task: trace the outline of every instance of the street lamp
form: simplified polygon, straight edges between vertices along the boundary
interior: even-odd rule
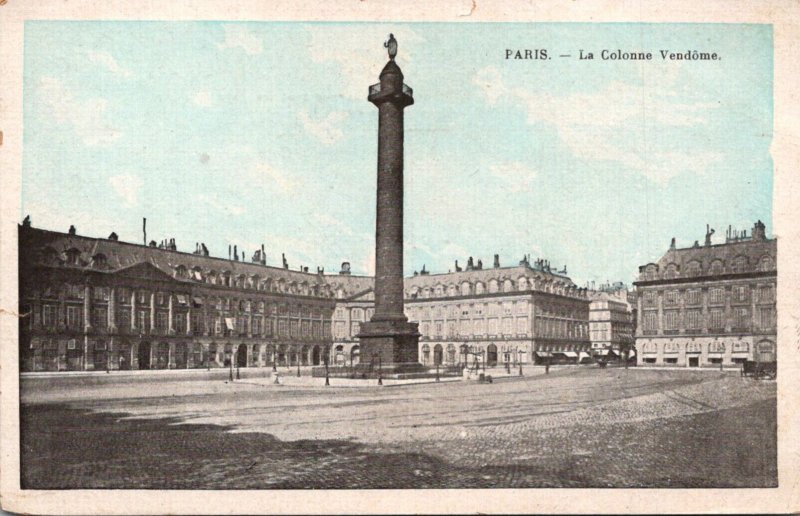
[[[325,386],[329,386],[330,385],[329,378],[329,359],[327,355],[326,354],[325,359]]]
[[[436,365],[436,376],[435,380],[436,382],[440,382],[439,368],[440,360],[437,360],[435,357]]]
[[[273,345],[272,362],[273,362],[272,366],[272,370],[273,372],[277,372],[277,364],[276,360],[277,360],[276,350],[274,346]]]
[[[378,385],[383,385],[382,378],[382,357],[380,354],[378,357],[379,364],[378,369]]]
[[[300,355],[298,354],[296,355],[297,369],[297,376],[298,378],[301,377],[300,366]]]

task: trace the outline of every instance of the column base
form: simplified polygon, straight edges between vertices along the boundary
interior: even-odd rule
[[[371,364],[376,368],[379,364],[382,370],[391,370],[395,372],[404,372],[421,367],[419,363],[418,350],[418,343],[420,335],[417,324],[404,321],[383,320],[364,323],[358,336],[359,340],[359,360],[361,364]]]

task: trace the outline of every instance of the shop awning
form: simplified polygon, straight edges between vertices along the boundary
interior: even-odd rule
[[[630,349],[632,350],[629,350],[629,358],[632,358],[636,356],[636,351],[634,349]]]
[[[203,306],[203,299],[199,297],[193,297],[193,302],[195,306],[200,307],[198,306]]]
[[[748,358],[749,356],[749,352],[732,352],[732,357],[739,358]]]
[[[577,357],[578,355],[578,353],[573,351],[566,351],[562,353],[568,357]]]
[[[609,351],[610,350],[604,349],[600,350],[599,350],[594,354],[603,356],[608,355]]]
[[[537,351],[535,352],[536,356],[543,357],[548,357],[550,353],[546,352]]]
[[[179,304],[183,306],[187,305],[187,298],[185,295],[181,294],[176,294],[176,297]]]
[[[619,356],[620,354],[617,350],[611,349],[610,351],[611,353]]]
[[[234,320],[233,318],[227,317],[225,320],[227,329],[232,331],[235,329]]]
[[[579,358],[581,359],[586,358],[590,358],[590,354],[582,351],[579,354]]]

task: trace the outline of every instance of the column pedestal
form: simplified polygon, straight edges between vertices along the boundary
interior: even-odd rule
[[[360,349],[360,360],[359,369],[370,368],[374,369],[380,367],[385,374],[416,372],[426,370],[418,361],[418,343],[420,335],[418,328],[418,324],[405,321],[371,321],[361,325],[361,330],[358,336]]]

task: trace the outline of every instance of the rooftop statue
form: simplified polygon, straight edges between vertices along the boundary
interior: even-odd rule
[[[389,39],[384,43],[384,47],[387,48],[390,60],[394,60],[397,54],[397,50],[398,46],[397,42],[392,33],[389,34]]]

